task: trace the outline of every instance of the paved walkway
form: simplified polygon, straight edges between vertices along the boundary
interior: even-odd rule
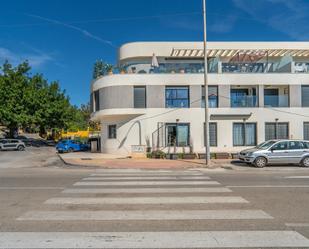
[[[205,161],[200,159],[188,160],[179,160],[157,159],[136,159],[128,158],[122,155],[116,155],[97,153],[78,152],[74,153],[58,154],[64,162],[69,165],[82,166],[96,167],[109,168],[131,168],[154,169],[174,169],[197,168],[201,168],[205,167]],[[213,168],[226,167],[230,164],[230,160],[212,160],[211,165],[207,168]]]

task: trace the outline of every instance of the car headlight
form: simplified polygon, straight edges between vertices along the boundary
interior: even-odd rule
[[[249,152],[245,155],[248,156],[252,156],[253,153],[251,152]]]

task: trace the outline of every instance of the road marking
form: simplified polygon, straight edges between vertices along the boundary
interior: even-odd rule
[[[143,181],[150,180],[209,180],[210,178],[206,176],[168,176],[146,177],[123,177],[120,176],[116,177],[88,177],[81,179],[84,180],[101,180],[105,181],[114,180],[145,180]]]
[[[0,187],[0,190],[62,190],[66,188],[63,187]]]
[[[291,227],[309,227],[309,223],[285,223],[286,226]]]
[[[126,197],[114,198],[110,197],[102,198],[74,198],[66,197],[52,198],[45,201],[45,204],[67,204],[65,205],[76,204],[76,205],[80,204],[85,205],[90,204],[198,204],[221,203],[250,203],[242,197],[234,196],[222,196],[218,197],[218,196],[212,197],[214,196],[201,197],[197,196],[195,197]]]
[[[309,176],[287,176],[283,178],[290,179],[309,179]]]
[[[229,186],[225,186],[228,188],[308,188],[309,186],[309,185],[241,185],[239,186],[235,185],[231,185]]]
[[[256,247],[260,248],[267,247],[309,247],[309,240],[302,235],[295,231],[215,231],[201,232],[196,232],[90,232],[86,233],[76,232],[6,232],[0,233],[0,249],[15,249],[26,248],[31,249],[46,248],[50,249],[63,248],[73,248],[77,249],[84,248],[97,248],[110,249],[131,248],[135,249],[148,248],[216,248],[247,248]]]
[[[103,193],[101,194],[116,193],[169,193],[224,193],[233,192],[230,189],[222,187],[211,187],[209,188],[78,188],[66,189],[62,191],[62,193],[77,194],[98,194]]]
[[[124,181],[122,182],[78,182],[73,185],[78,186],[113,186],[124,185],[129,186],[148,185],[152,186],[157,185],[204,185],[219,185],[221,184],[215,181]]]
[[[27,212],[16,220],[19,220],[82,220],[150,220],[217,220],[223,220],[262,219],[272,219],[273,217],[261,210],[146,210],[132,211],[127,211],[35,211]]]
[[[96,173],[89,175],[92,176],[105,176],[109,177],[128,176],[137,176],[135,177],[142,176],[146,176],[144,177],[151,176],[161,176],[159,175],[166,176],[202,176],[206,174],[199,172],[193,173],[195,172],[187,172],[189,173],[181,172],[159,172],[155,171],[153,172],[140,172],[130,173],[126,172],[118,173]]]

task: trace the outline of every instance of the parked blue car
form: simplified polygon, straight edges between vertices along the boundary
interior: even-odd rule
[[[60,153],[66,152],[83,151],[87,151],[89,149],[89,145],[88,144],[84,144],[78,141],[74,140],[62,140],[61,142],[60,140],[56,146],[57,151]]]

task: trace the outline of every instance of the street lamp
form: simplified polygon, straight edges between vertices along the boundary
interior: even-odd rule
[[[207,53],[207,32],[206,25],[207,27],[206,10],[206,0],[203,0],[203,21],[204,27],[203,31],[204,35],[204,40],[203,44],[204,46],[204,86],[205,106],[205,130],[204,134],[205,148],[205,162],[206,166],[208,166],[210,161],[210,153],[209,134],[209,119],[208,100],[208,87],[207,72],[208,68]]]

